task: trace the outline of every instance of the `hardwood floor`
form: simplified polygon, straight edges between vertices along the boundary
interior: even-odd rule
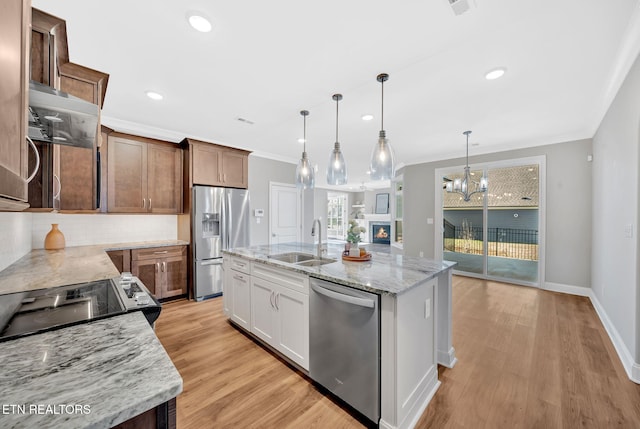
[[[453,369],[439,368],[441,386],[416,426],[420,428],[640,428],[640,386],[629,381],[614,349],[588,298],[574,296],[476,279],[454,276],[453,293],[453,342],[459,362]],[[198,303],[184,300],[165,304],[155,331],[184,379],[184,390],[177,400],[178,428],[362,428],[362,424],[341,407],[324,396],[305,377],[230,325],[222,314],[222,300],[218,298]]]

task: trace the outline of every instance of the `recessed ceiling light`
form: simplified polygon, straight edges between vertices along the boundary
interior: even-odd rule
[[[365,114],[360,118],[365,121],[370,121],[375,117],[371,114]]]
[[[507,69],[503,67],[499,67],[488,72],[484,77],[488,80],[492,80],[497,79],[501,77],[505,74],[506,70]]]
[[[192,27],[198,31],[203,32],[210,32],[212,29],[212,25],[210,21],[199,13],[193,12],[187,15],[188,22]]]
[[[305,143],[305,139],[303,138],[298,138],[297,142],[301,144]]]
[[[163,95],[153,91],[146,91],[146,94],[150,99],[155,100],[161,100],[164,98]]]

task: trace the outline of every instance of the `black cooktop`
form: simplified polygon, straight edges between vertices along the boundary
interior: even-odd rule
[[[0,296],[0,341],[4,341],[27,335],[77,324],[121,314],[127,312],[127,307],[118,293],[116,283],[110,279],[91,282],[31,291],[13,293]],[[138,285],[133,285],[131,289],[126,291],[128,295],[141,290]],[[129,292],[136,287],[135,292]]]

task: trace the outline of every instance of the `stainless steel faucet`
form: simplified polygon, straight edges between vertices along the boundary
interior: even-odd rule
[[[316,222],[318,226],[318,233],[317,254],[317,258],[320,259],[322,258],[323,250],[324,250],[322,246],[322,231],[321,222],[319,218],[313,220],[311,235],[314,236],[316,235],[315,230],[316,232]]]

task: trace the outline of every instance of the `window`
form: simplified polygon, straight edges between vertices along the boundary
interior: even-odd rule
[[[344,240],[346,237],[346,230],[348,225],[347,212],[347,194],[341,193],[328,193],[328,197],[327,230],[328,238]]]

